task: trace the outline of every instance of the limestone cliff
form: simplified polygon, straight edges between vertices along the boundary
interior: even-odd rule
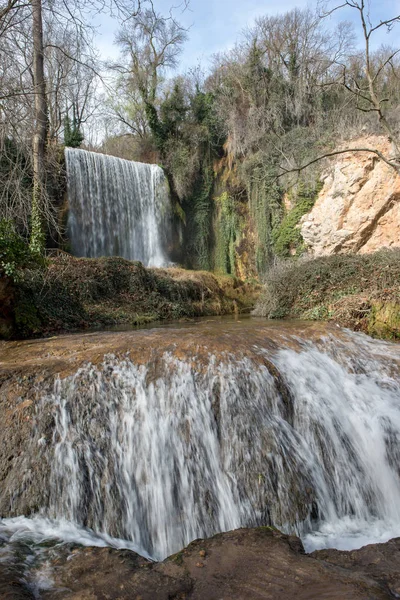
[[[370,253],[385,247],[400,247],[400,177],[387,165],[376,156],[369,153],[354,152],[337,156],[330,164],[322,179],[324,185],[312,210],[302,218],[300,226],[302,236],[311,255],[316,256],[344,253]],[[389,142],[383,136],[370,136],[353,140],[349,147],[367,147],[377,149],[386,155],[390,155]]]

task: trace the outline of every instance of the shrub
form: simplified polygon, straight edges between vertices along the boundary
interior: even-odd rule
[[[34,264],[38,261],[32,255],[28,245],[24,238],[17,232],[14,225],[11,221],[2,219],[0,222],[0,274],[3,273],[15,281],[18,281],[21,277],[21,270],[26,267]]]
[[[382,250],[376,253],[365,255],[336,255],[311,259],[301,259],[295,262],[287,260],[278,262],[267,272],[265,289],[255,310],[255,314],[272,318],[299,317],[308,319],[310,315],[323,314],[329,318],[337,318],[337,307],[341,306],[346,299],[358,296],[365,298],[379,298],[400,300],[400,250]]]

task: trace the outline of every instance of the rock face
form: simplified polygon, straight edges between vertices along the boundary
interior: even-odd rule
[[[112,355],[123,361],[128,355],[139,368],[150,368],[148,382],[155,381],[161,377],[168,378],[171,365],[163,362],[163,354],[195,364],[198,379],[202,370],[207,373],[211,353],[221,357],[227,352],[252,361],[255,369],[259,365],[270,368],[283,399],[288,395],[278,373],[268,361],[252,349],[252,344],[274,351],[280,339],[280,329],[272,324],[262,328],[257,320],[243,326],[240,321],[228,324],[211,321],[169,329],[160,328],[138,331],[92,333],[81,336],[73,335],[21,342],[0,342],[0,421],[4,426],[0,428],[0,517],[36,514],[39,509],[49,505],[50,483],[50,467],[53,457],[56,406],[52,400],[55,390],[62,381],[68,381],[89,363],[101,368],[106,356]],[[69,402],[78,407],[80,397],[86,397],[90,404],[91,389],[86,376],[77,389],[77,398],[69,397]],[[300,510],[304,519],[307,512],[309,491],[296,490],[303,499]],[[315,334],[319,338],[318,326],[305,324],[296,331],[307,330],[307,339]],[[109,419],[104,420],[98,413],[92,424],[102,421],[101,427],[92,433],[101,437]],[[217,389],[213,409],[220,424],[219,393]],[[287,408],[282,406],[290,421],[291,400],[287,397]],[[254,478],[254,489],[258,496],[261,484]],[[115,530],[112,534],[121,537],[123,533]],[[293,482],[289,487],[292,491],[296,486]],[[254,467],[255,472],[259,472],[261,467]],[[82,414],[78,419],[84,421]]]
[[[159,563],[152,563],[131,551],[108,548],[56,547],[48,549],[46,553],[45,570],[50,584],[30,596],[29,590],[31,578],[38,580],[43,567],[39,565],[24,572],[25,589],[17,569],[0,562],[0,597],[4,598],[76,600],[241,600],[245,598],[249,600],[313,600],[381,600],[398,597],[400,578],[400,538],[384,544],[371,545],[357,551],[347,552],[334,550],[320,551],[307,556],[298,537],[285,535],[267,526],[253,529],[241,529],[217,535],[207,540],[196,540],[180,552]]]
[[[400,247],[400,177],[374,154],[357,152],[340,155],[333,160],[328,170],[322,177],[324,185],[311,212],[304,216],[301,222],[301,233],[311,255],[318,256],[342,253],[366,253],[373,252],[385,247]],[[350,145],[351,149],[363,147],[377,149],[386,155],[390,155],[389,142],[384,137],[372,136],[355,140]]]

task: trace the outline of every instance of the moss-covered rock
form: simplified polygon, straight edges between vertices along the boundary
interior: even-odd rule
[[[313,189],[306,189],[303,185],[298,191],[291,209],[287,211],[278,227],[275,228],[272,233],[274,251],[278,257],[300,256],[304,251],[304,243],[299,226],[301,218],[312,209],[322,187],[320,183]]]
[[[390,339],[393,338],[400,338],[400,303],[380,301],[373,301],[368,321],[368,333],[373,336]]]

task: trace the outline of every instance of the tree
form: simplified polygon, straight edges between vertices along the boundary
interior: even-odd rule
[[[122,75],[126,83],[127,89],[138,92],[144,107],[148,125],[158,146],[161,150],[165,141],[165,137],[158,111],[158,96],[163,77],[168,69],[172,69],[177,65],[177,61],[187,37],[187,32],[171,14],[165,17],[156,12],[151,2],[150,7],[140,12],[118,32],[116,39],[124,54],[129,57],[127,64],[113,64],[113,69]]]
[[[72,123],[68,114],[68,112],[64,120],[64,146],[69,147],[76,148],[80,146],[84,138],[84,137],[80,129],[74,112]]]
[[[0,68],[0,102],[0,147],[7,147],[7,140],[15,141],[25,156],[30,146],[32,181],[32,190],[30,206],[30,243],[32,251],[39,253],[43,250],[45,239],[45,224],[50,219],[55,225],[57,220],[52,214],[47,187],[47,176],[53,142],[58,142],[67,115],[71,110],[74,114],[71,130],[76,145],[80,136],[80,127],[87,115],[94,73],[97,77],[91,45],[94,28],[90,21],[92,14],[107,11],[123,18],[125,22],[137,15],[146,0],[88,0],[81,2],[67,3],[61,0],[0,0],[0,50],[2,57]],[[16,206],[8,190],[0,189],[0,201]],[[19,213],[25,216],[28,211],[25,206]],[[25,202],[25,191],[17,196]]]
[[[334,12],[347,8],[351,9],[357,13],[363,38],[364,46],[361,58],[362,68],[349,69],[349,65],[340,61],[336,61],[339,73],[335,83],[343,89],[355,102],[355,109],[364,113],[375,115],[382,132],[386,135],[391,147],[391,154],[385,154],[375,148],[366,147],[336,150],[316,157],[297,168],[282,168],[283,174],[301,171],[325,158],[348,152],[363,152],[372,153],[394,170],[400,175],[400,139],[388,115],[388,106],[391,100],[387,95],[384,83],[385,75],[389,69],[396,71],[395,59],[400,55],[400,49],[382,48],[378,54],[374,56],[371,47],[374,34],[380,29],[385,28],[389,31],[393,29],[395,25],[400,23],[400,14],[372,24],[368,3],[364,0],[346,0],[342,4],[332,6],[331,2],[324,0],[320,0],[321,18],[326,18]]]
[[[42,221],[41,204],[41,199],[43,194],[45,166],[45,149],[48,119],[47,114],[46,89],[44,71],[44,53],[43,34],[42,5],[41,0],[31,0],[32,8],[33,65],[34,107],[34,119],[33,156],[33,193],[31,217],[31,227],[30,248],[33,253],[37,254],[41,254],[45,244]]]

